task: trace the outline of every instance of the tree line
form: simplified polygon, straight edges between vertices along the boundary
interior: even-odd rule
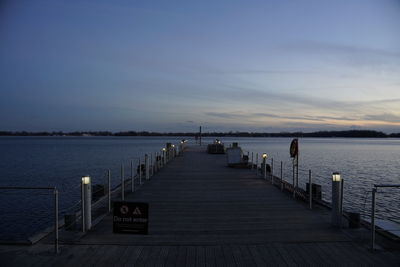
[[[320,131],[307,133],[301,132],[289,132],[271,133],[249,132],[210,132],[202,133],[202,137],[318,137],[331,138],[335,137],[356,138],[400,138],[400,133],[395,133],[387,134],[380,131],[366,130],[350,130],[346,131]],[[64,132],[60,131],[46,132],[43,131],[39,132],[17,131],[0,131],[0,136],[168,136],[191,137],[199,136],[199,132],[160,132],[138,131],[123,131],[119,132],[103,131],[82,131]]]

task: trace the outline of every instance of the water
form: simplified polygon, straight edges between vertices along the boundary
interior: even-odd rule
[[[89,173],[93,183],[106,184],[106,170],[111,169],[113,186],[120,183],[120,167],[122,162],[125,167],[125,174],[129,175],[130,160],[136,160],[139,156],[143,159],[144,154],[159,151],[167,142],[176,143],[183,138],[173,137],[0,137],[0,186],[56,186],[60,191],[60,204],[61,214],[72,206],[76,205],[80,197],[80,177]],[[373,183],[400,183],[400,139],[374,139],[308,138],[299,140],[300,154],[299,185],[304,188],[308,178],[308,169],[312,170],[314,182],[322,185],[324,199],[330,202],[331,172],[339,171],[345,180],[344,187],[345,191],[344,210],[361,212],[367,217],[370,211],[371,191]],[[53,197],[52,192],[42,191],[29,192],[0,190],[0,239],[15,238],[23,239],[51,224],[52,219]],[[246,151],[253,152],[254,158],[257,152],[260,158],[263,152],[268,153],[269,159],[274,158],[274,175],[280,175],[280,162],[283,162],[284,179],[292,182],[292,161],[289,155],[290,138],[232,138],[219,138],[227,145],[236,141]],[[400,189],[382,189],[377,196],[377,217],[400,222]],[[214,138],[204,138],[204,143],[212,142]]]
[[[90,175],[92,184],[107,184],[107,169],[111,170],[111,181],[113,187],[121,183],[120,173],[121,165],[124,164],[126,178],[130,176],[130,161],[134,159],[134,165],[138,164],[138,156],[143,162],[145,153],[151,153],[158,152],[167,142],[177,143],[183,138],[175,137],[0,137],[0,186],[51,187],[56,186],[59,191],[60,215],[74,208],[79,206],[81,176]],[[24,239],[45,228],[51,224],[53,216],[53,191],[36,191],[0,190],[0,239]]]

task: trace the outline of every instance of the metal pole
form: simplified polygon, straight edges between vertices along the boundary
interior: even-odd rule
[[[85,226],[85,203],[84,190],[84,186],[82,181],[81,184],[81,218],[82,228],[82,232],[85,232],[86,231]]]
[[[375,248],[375,216],[376,200],[376,196],[377,188],[373,188],[372,191],[372,200],[371,217],[371,224],[372,242],[371,248],[374,252]]]
[[[258,152],[256,155],[256,166],[255,171],[256,169],[256,174],[258,177]]]
[[[149,175],[149,159],[148,154],[145,154],[145,179],[148,180],[149,180],[150,176]]]
[[[310,169],[309,172],[309,208],[312,209],[312,174]]]
[[[280,177],[281,179],[280,178],[281,182],[281,191],[283,191],[283,163],[281,160],[280,169]]]
[[[293,184],[292,182],[293,190],[293,198],[297,197],[296,196],[295,183],[295,159],[293,159]]]
[[[139,178],[140,186],[142,183],[142,172],[141,163],[141,159],[139,156]]]
[[[54,189],[54,193],[55,215],[55,253],[58,254],[59,250],[59,232],[58,227],[59,229],[58,220],[58,191],[55,187]]]
[[[264,171],[264,179],[266,179],[266,160],[267,159],[263,158],[263,162],[264,168],[263,167]]]
[[[121,165],[121,196],[123,202],[124,200],[124,167],[122,163]]]
[[[111,172],[109,168],[108,173],[108,212],[111,212]]]
[[[298,184],[299,168],[299,154],[297,154],[296,157],[296,189],[298,188]]]
[[[134,167],[133,160],[131,160],[131,192],[134,192]]]
[[[344,192],[343,187],[344,189],[344,179],[341,179],[341,192],[340,207],[340,215],[343,216],[343,204]]]
[[[202,128],[200,125],[199,134],[199,143],[201,147],[202,144]]]
[[[272,157],[271,159],[271,182],[273,186],[274,184],[274,179],[273,172],[274,162]]]
[[[150,170],[150,176],[153,176],[154,175],[153,171],[154,173],[153,164],[153,155],[154,154],[150,153],[150,168],[151,172]]]

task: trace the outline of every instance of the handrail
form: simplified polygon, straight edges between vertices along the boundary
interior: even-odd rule
[[[380,188],[400,188],[400,184],[373,184],[374,188],[372,190],[372,199],[371,218],[371,242],[372,242],[371,247],[372,251],[376,250],[375,249],[375,217],[376,201],[376,197],[377,189]]]

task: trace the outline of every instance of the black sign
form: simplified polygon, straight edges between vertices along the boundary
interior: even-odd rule
[[[148,234],[148,203],[130,202],[114,202],[113,219],[113,232],[116,233],[139,234]]]

